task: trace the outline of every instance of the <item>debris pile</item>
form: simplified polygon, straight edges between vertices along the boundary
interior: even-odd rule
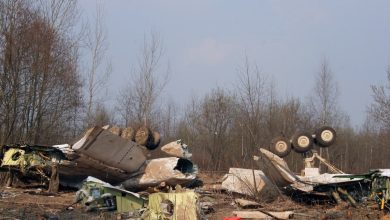
[[[143,198],[138,194],[122,189],[119,187],[115,187],[110,184],[93,177],[88,177],[83,183],[81,189],[76,192],[75,202],[80,202],[86,207],[86,211],[112,211],[114,210],[120,213],[124,212],[128,212],[138,210],[146,207],[147,199]]]
[[[228,173],[223,177],[222,188],[228,191],[251,197],[259,201],[266,202],[270,202],[275,200],[279,195],[278,189],[275,186],[264,174],[261,170],[256,170],[237,168],[230,168]]]
[[[31,184],[37,182],[47,188],[46,196],[56,196],[60,186],[64,187],[76,187],[74,206],[80,204],[85,212],[94,213],[108,212],[117,214],[117,219],[205,219],[218,209],[230,207],[230,211],[221,214],[228,219],[288,219],[297,216],[312,218],[313,216],[288,207],[271,207],[266,204],[276,204],[282,200],[286,201],[286,195],[296,201],[311,200],[321,200],[341,206],[346,204],[350,207],[358,208],[363,204],[374,202],[380,210],[389,209],[390,169],[374,169],[365,174],[346,174],[316,153],[313,149],[313,143],[323,147],[328,147],[334,143],[336,135],[334,129],[325,126],[312,134],[305,132],[298,133],[290,139],[279,137],[272,140],[270,150],[260,148],[260,156],[255,156],[256,160],[262,159],[265,165],[261,169],[230,168],[228,172],[215,182],[206,182],[199,184],[198,166],[191,160],[192,155],[187,145],[181,140],[170,142],[159,149],[169,157],[150,159],[146,151],[157,149],[161,142],[161,134],[146,127],[141,127],[136,130],[130,127],[105,126],[90,128],[81,138],[71,145],[67,144],[50,146],[32,145],[8,145],[0,147],[0,171],[7,174],[2,176],[6,186],[11,186],[15,179]],[[292,172],[283,158],[293,150],[303,155],[304,168],[300,174]],[[16,197],[17,193],[0,190],[0,200]],[[327,166],[330,173],[320,173],[315,164],[315,159]],[[71,205],[66,210],[74,210]]]

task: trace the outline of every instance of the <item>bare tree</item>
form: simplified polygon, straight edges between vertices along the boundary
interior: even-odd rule
[[[266,87],[268,82],[265,76],[261,73],[259,68],[257,64],[251,64],[247,56],[245,56],[244,63],[238,70],[238,83],[237,88],[238,96],[240,100],[240,107],[242,119],[241,122],[242,122],[241,127],[245,130],[248,135],[245,139],[250,141],[245,145],[250,146],[255,146],[260,144],[261,125],[264,121],[264,113],[266,105],[267,97],[267,91]],[[253,152],[248,152],[250,156]]]
[[[177,127],[179,115],[179,111],[178,107],[175,102],[171,99],[172,100],[167,101],[161,109],[161,113],[159,114],[158,123],[159,124],[158,129],[163,137],[165,138],[163,139],[176,139],[175,135]]]
[[[3,90],[0,101],[0,134],[2,143],[17,142],[21,140],[37,143],[59,140],[59,135],[66,136],[70,123],[75,116],[74,112],[80,105],[80,85],[77,64],[78,58],[77,45],[68,33],[61,32],[60,24],[53,22],[54,14],[72,14],[69,10],[73,10],[74,2],[70,1],[55,1],[58,12],[42,9],[51,9],[47,4],[54,2],[32,2],[20,0],[1,2],[0,10],[1,24],[0,36],[1,41],[0,56],[0,84]],[[70,25],[64,16],[60,18],[64,27]]]
[[[339,118],[341,117],[341,113],[338,106],[338,102],[339,92],[338,88],[337,83],[334,79],[333,74],[330,68],[328,61],[324,59],[321,64],[320,70],[316,76],[315,84],[312,95],[310,97],[310,106],[314,114],[315,125],[328,125],[337,126],[339,122]]]
[[[146,124],[150,126],[155,126],[157,110],[158,112],[158,100],[162,92],[168,81],[169,71],[169,64],[166,69],[161,71],[160,63],[164,52],[160,36],[156,33],[152,32],[149,38],[145,36],[143,46],[136,68],[131,74],[131,78],[127,87],[120,91],[120,96],[118,100],[118,109],[125,124],[133,124],[137,125]]]
[[[96,96],[99,91],[103,89],[112,71],[112,66],[110,61],[105,62],[105,59],[107,59],[106,54],[108,47],[106,38],[106,34],[103,21],[104,16],[102,6],[98,4],[96,6],[96,15],[94,18],[94,22],[93,29],[89,30],[86,45],[87,50],[90,57],[89,64],[90,65],[87,71],[87,95],[86,99],[87,101],[86,105],[87,111],[87,125],[91,126],[93,117],[92,113],[95,102]]]
[[[95,126],[104,126],[112,123],[113,122],[113,118],[111,115],[111,114],[103,104],[99,103],[97,103],[92,110],[90,117],[90,123],[94,125]]]
[[[235,97],[222,89],[219,88],[212,91],[201,100],[194,99],[188,105],[185,119],[186,127],[181,128],[183,138],[190,141],[197,153],[194,158],[204,169],[213,170],[219,170],[222,168],[227,168],[225,161],[231,154],[238,153],[239,148],[233,148],[234,137],[231,135],[234,126],[237,106]]]
[[[349,120],[347,116],[339,109],[338,102],[339,93],[337,83],[334,78],[332,71],[328,62],[325,58],[321,64],[320,70],[316,76],[315,84],[313,90],[313,92],[309,99],[310,100],[309,105],[313,116],[312,121],[312,129],[318,128],[320,126],[325,126],[325,125],[334,127],[340,131],[343,126],[349,124]],[[348,153],[348,142],[337,142],[341,145],[336,148],[332,148],[332,155],[337,155],[343,153]],[[320,155],[323,156],[324,152],[326,153],[325,157],[329,160],[329,147],[324,149],[320,147]],[[335,150],[340,151],[336,152]],[[337,159],[340,161],[340,158]]]
[[[369,116],[371,116],[375,121],[378,125],[378,127],[385,130],[390,131],[390,96],[389,92],[390,88],[390,66],[388,66],[387,71],[387,85],[379,85],[375,86],[375,85],[371,86],[373,99],[374,99],[374,103],[372,103],[368,110]]]

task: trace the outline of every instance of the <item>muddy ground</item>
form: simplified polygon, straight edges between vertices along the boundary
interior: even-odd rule
[[[57,194],[49,194],[45,192],[45,189],[37,187],[10,188],[0,187],[0,219],[117,219],[118,216],[114,213],[103,212],[101,213],[96,213],[85,212],[82,206],[74,203],[75,190],[63,189]],[[376,204],[366,204],[356,208],[352,207],[347,203],[336,206],[328,201],[321,204],[316,204],[316,202],[309,204],[294,201],[288,197],[281,195],[279,199],[270,203],[261,203],[261,207],[256,209],[267,211],[294,211],[293,219],[390,219],[388,213],[378,210]],[[239,196],[217,190],[207,190],[206,194],[204,190],[196,189],[202,191],[200,199],[212,203],[214,211],[205,215],[209,219],[222,219],[233,216],[232,212],[238,210],[243,210],[234,203],[234,200],[241,197]],[[206,187],[216,182],[220,175],[202,174],[199,176],[204,182]]]

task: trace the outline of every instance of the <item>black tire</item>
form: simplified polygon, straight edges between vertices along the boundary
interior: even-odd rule
[[[328,147],[334,143],[336,139],[336,132],[332,127],[326,126],[324,126],[319,129],[316,130],[315,135],[315,142],[318,146],[323,147]]]
[[[272,139],[270,147],[271,152],[282,158],[287,156],[290,153],[291,149],[291,145],[290,141],[286,138],[282,137],[277,137],[273,139]]]
[[[314,139],[313,141],[312,135],[306,132],[299,132],[294,135],[293,136],[291,140],[293,148],[297,153],[304,153],[311,150],[313,147]]]
[[[159,145],[161,141],[161,136],[158,132],[154,131],[153,134],[153,144],[149,146],[145,146],[150,150],[153,150],[157,148]]]

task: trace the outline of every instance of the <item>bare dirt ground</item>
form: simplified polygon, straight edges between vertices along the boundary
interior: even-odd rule
[[[0,188],[0,219],[83,219],[100,218],[96,213],[87,213],[78,205],[72,205],[75,193],[74,191],[63,191],[56,194],[47,194],[44,190],[23,188],[4,188]],[[73,208],[68,208],[70,206]]]
[[[370,208],[364,207],[354,208],[347,205],[341,206],[336,207],[332,205],[312,205],[302,204],[294,202],[288,198],[283,198],[278,200],[271,203],[266,203],[260,208],[252,210],[263,210],[268,212],[277,211],[292,211],[295,213],[291,219],[381,219],[386,213]],[[217,202],[215,206],[215,212],[208,215],[208,219],[222,219],[226,217],[233,217],[232,211],[244,210],[233,203],[234,199],[227,197],[223,195],[218,195],[216,200]],[[244,209],[248,211],[251,209]]]
[[[78,204],[74,204],[74,199],[75,191],[67,190],[63,190],[56,194],[49,194],[43,189],[27,187],[21,188],[10,188],[0,187],[0,219],[117,219],[117,214],[105,212],[98,213],[85,212],[82,206]],[[294,211],[293,219],[390,219],[386,212],[381,211],[377,209],[375,204],[362,206],[358,208],[353,208],[346,203],[338,206],[329,203],[321,204],[306,204],[296,202],[285,196],[283,196],[271,203],[261,203],[261,207],[256,210],[273,211]],[[218,190],[207,190],[208,193],[201,193],[200,200],[212,203],[214,211],[205,215],[209,219],[223,219],[226,217],[233,217],[232,211],[243,210],[234,203],[234,199],[241,197]],[[206,174],[204,173],[199,176],[204,182],[205,187],[212,185],[220,178],[221,174]]]

